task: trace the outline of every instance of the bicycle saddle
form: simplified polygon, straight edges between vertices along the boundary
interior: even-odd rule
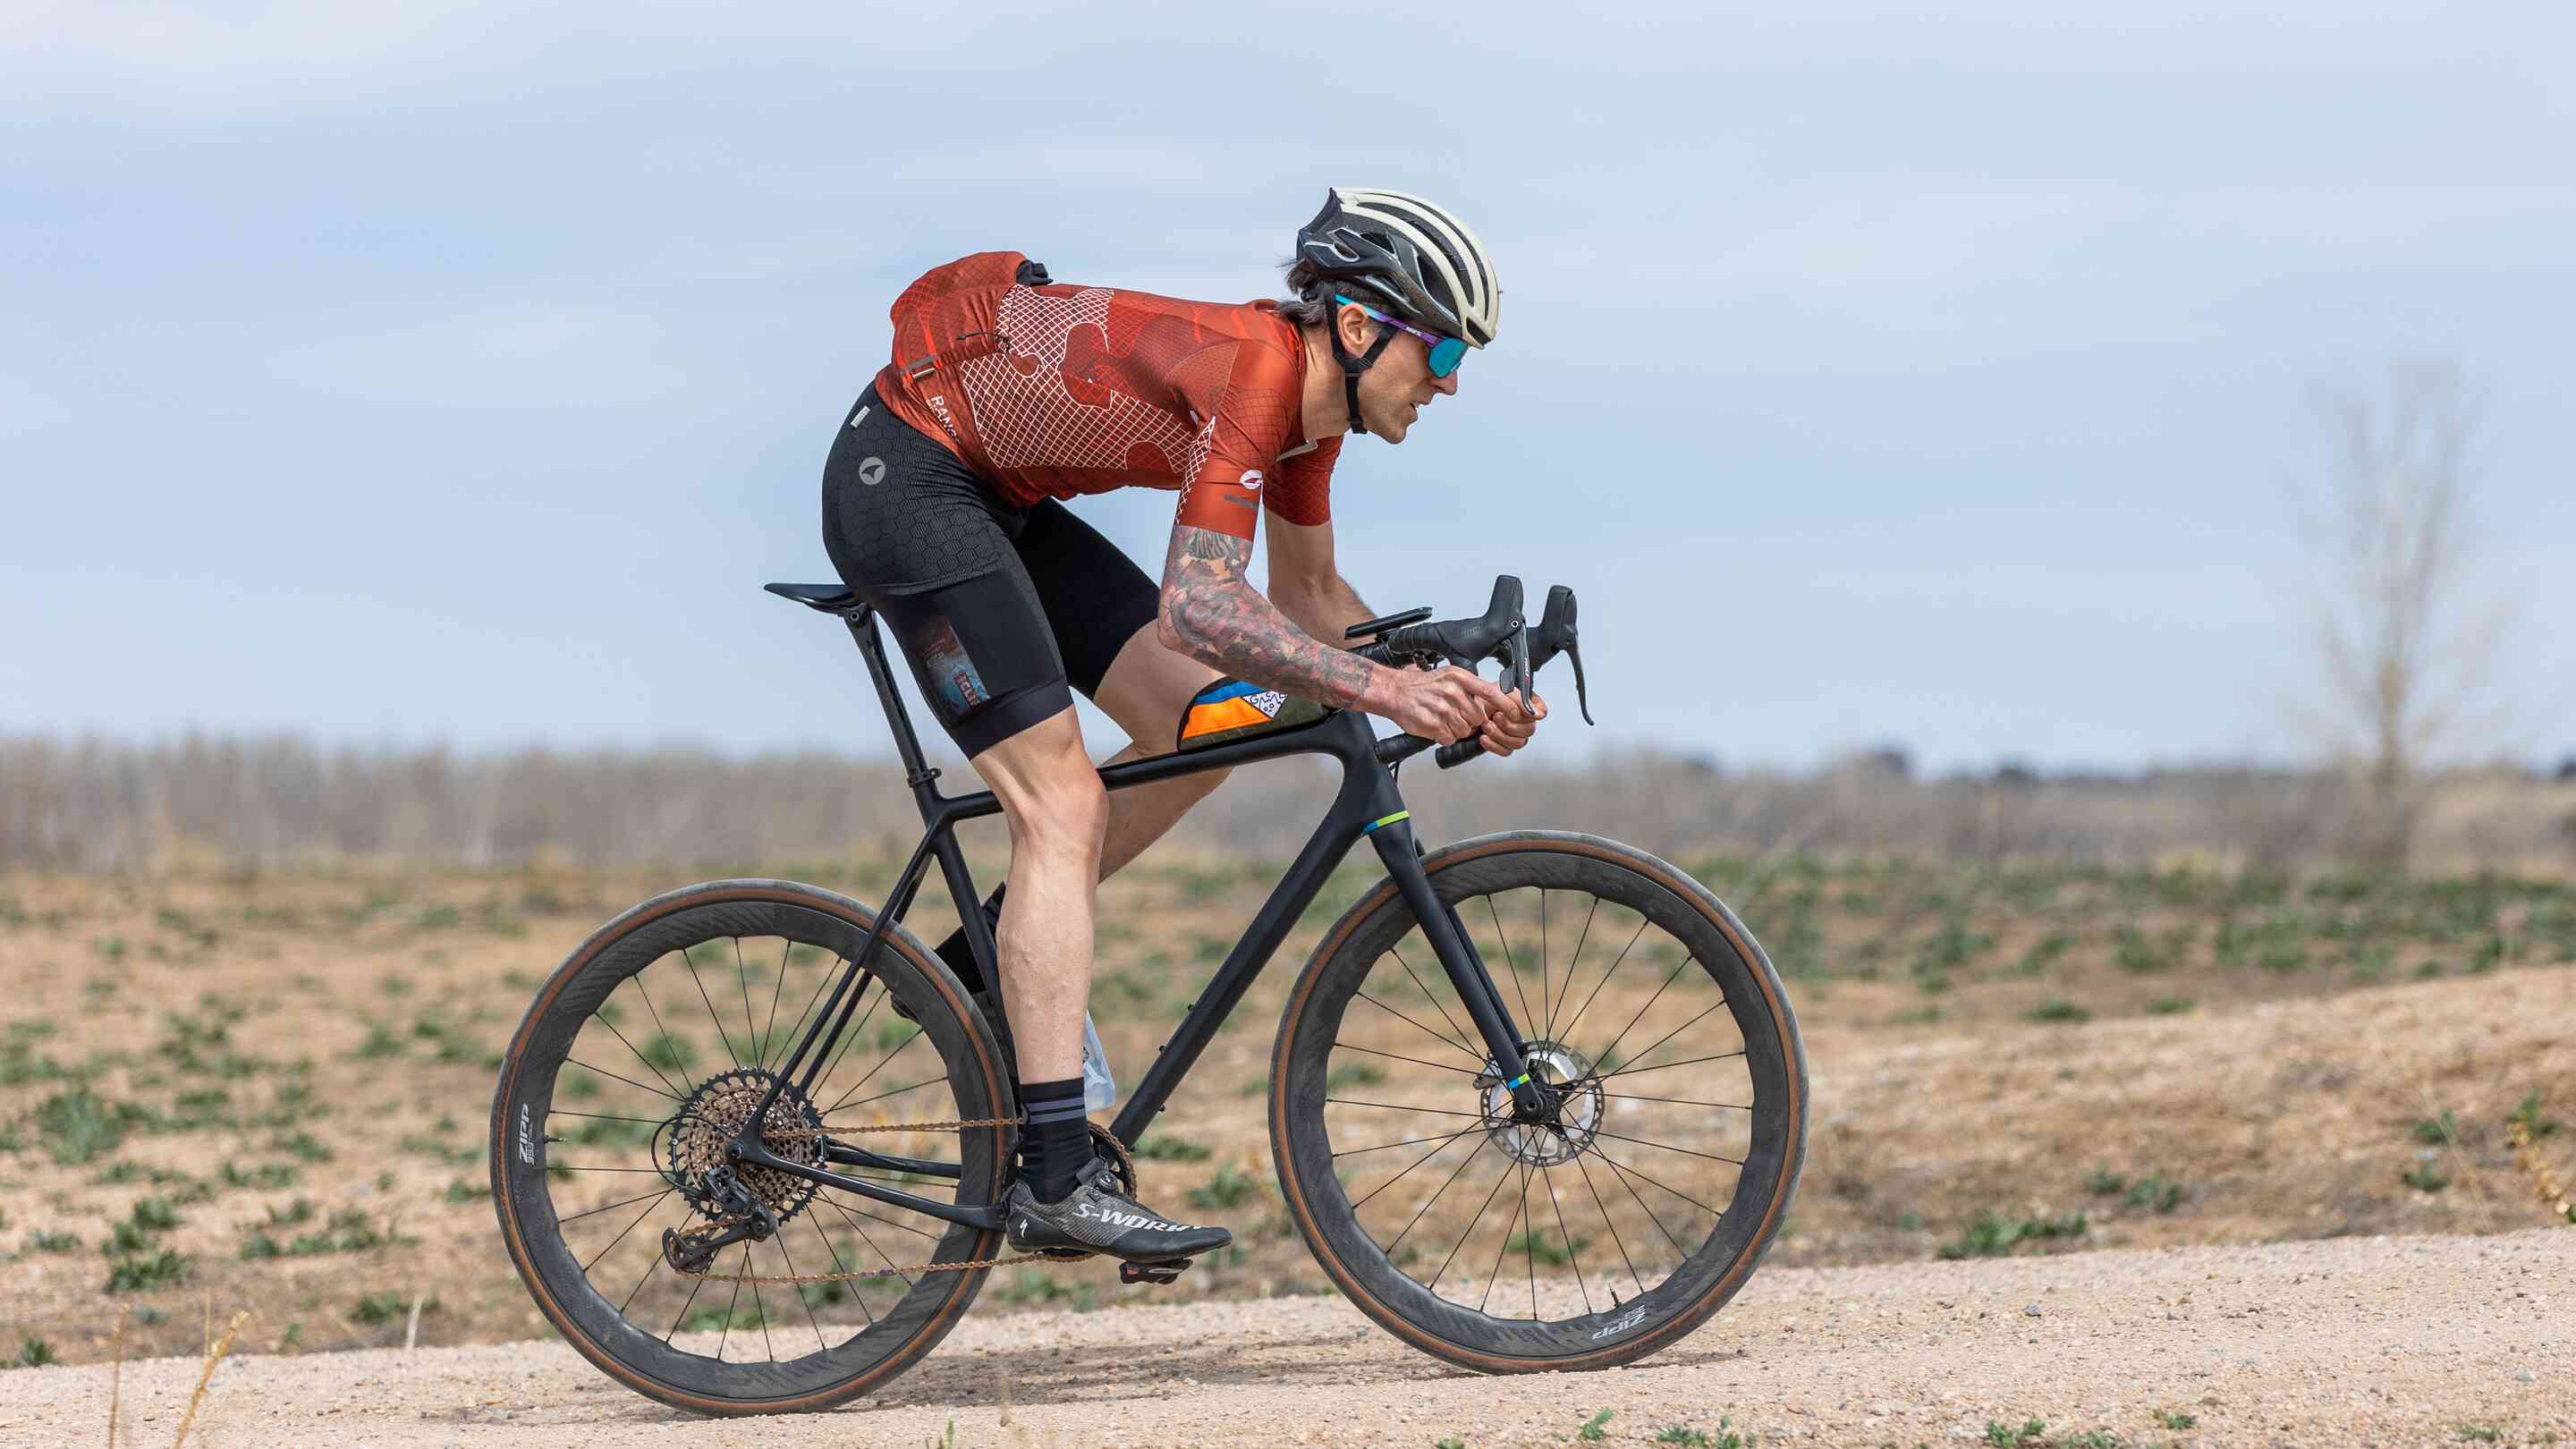
[[[774,582],[765,585],[766,591],[828,613],[844,612],[859,602],[856,595],[843,584],[795,584]]]

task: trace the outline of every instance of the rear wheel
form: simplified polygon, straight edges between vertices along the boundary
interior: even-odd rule
[[[1748,930],[1706,889],[1656,857],[1593,836],[1521,831],[1457,844],[1424,860],[1435,894],[1456,912],[1519,1028],[1528,1069],[1560,1097],[1548,1122],[1514,1122],[1510,1095],[1412,912],[1389,882],[1353,907],[1331,931],[1295,985],[1274,1051],[1270,1127],[1284,1198],[1318,1261],[1358,1307],[1409,1343],[1459,1366],[1492,1373],[1603,1368],[1667,1347],[1715,1313],[1740,1288],[1778,1231],[1802,1164],[1807,1126],[1804,1054],[1781,981]]]
[[[853,900],[788,881],[724,881],[684,888],[639,905],[594,933],[543,986],[508,1048],[495,1097],[491,1153],[497,1213],[513,1261],[543,1313],[582,1354],[621,1382],[665,1403],[712,1414],[824,1408],[882,1385],[933,1347],[972,1304],[985,1270],[910,1271],[925,1263],[987,1260],[1000,1237],[771,1169],[744,1169],[738,1181],[778,1222],[774,1235],[726,1247],[700,1276],[679,1272],[664,1252],[663,1233],[708,1233],[727,1218],[704,1184],[865,941],[873,916]],[[1014,1111],[999,1052],[963,988],[912,935],[894,926],[872,954],[849,1025],[808,1091],[791,1080],[770,1112],[763,1143],[780,1156],[816,1165],[832,1140],[927,1164],[955,1164],[954,1175],[834,1167],[935,1200],[982,1204],[995,1199],[1009,1145],[1005,1127],[848,1133],[859,1125],[1007,1118]],[[880,1278],[796,1284],[742,1280],[890,1270]]]

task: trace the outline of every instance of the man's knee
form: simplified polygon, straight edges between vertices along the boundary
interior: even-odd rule
[[[1023,792],[1009,816],[1015,835],[1037,850],[1096,860],[1102,850],[1109,814],[1107,793],[1087,764],[1071,777],[1037,782]]]

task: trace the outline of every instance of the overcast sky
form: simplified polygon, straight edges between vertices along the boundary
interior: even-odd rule
[[[2312,753],[2293,716],[2310,670],[2300,535],[2284,483],[2324,462],[2314,390],[2371,383],[2398,357],[2454,358],[2479,390],[2480,585],[2522,618],[2498,672],[2512,729],[2465,743],[2546,758],[2576,747],[2576,466],[2576,93],[2570,6],[2022,4],[1922,20],[1893,7],[943,6],[552,4],[178,7],[17,1],[0,16],[0,731],[300,730],[328,741],[886,747],[856,656],[837,626],[760,594],[764,580],[831,578],[819,537],[819,468],[837,422],[886,354],[885,304],[915,274],[971,249],[1020,248],[1066,279],[1217,299],[1271,295],[1294,230],[1334,182],[1420,190],[1470,218],[1498,258],[1502,332],[1401,448],[1354,438],[1333,490],[1343,568],[1373,605],[1475,612],[1498,571],[1581,590],[1598,731],[1559,717],[1555,747],[1649,743],[1792,767],[1889,739],[1934,765],[2108,766]],[[1077,505],[1140,560],[1159,561],[1172,496],[1133,489]]]

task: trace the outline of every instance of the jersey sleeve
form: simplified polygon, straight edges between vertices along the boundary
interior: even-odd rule
[[[1208,388],[1183,387],[1190,404],[1204,418],[1190,451],[1175,522],[1251,540],[1255,533],[1262,506],[1260,500],[1280,453],[1299,443],[1300,393],[1295,363],[1284,354],[1256,344],[1236,343],[1221,386]]]
[[[1266,507],[1285,521],[1302,526],[1322,525],[1330,520],[1329,486],[1344,439],[1336,437],[1319,441],[1310,449],[1280,459],[1262,494]]]

